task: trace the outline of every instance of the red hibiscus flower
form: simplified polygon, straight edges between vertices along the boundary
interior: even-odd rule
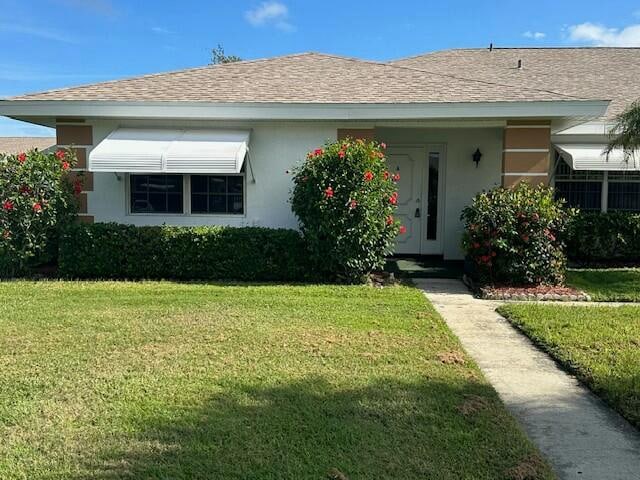
[[[389,202],[393,205],[397,205],[397,196],[393,196],[389,197]]]
[[[312,153],[316,156],[319,156],[323,154],[324,152],[324,150],[322,149],[317,149]]]
[[[383,173],[383,177],[386,181],[388,179],[390,174],[388,173],[390,172],[386,171]]]
[[[26,161],[26,154],[23,152],[17,156],[18,161],[22,164]]]
[[[32,206],[34,212],[38,213],[42,211],[42,205],[38,202],[34,204],[33,207]]]
[[[392,176],[393,181],[398,182],[400,179],[400,175],[401,174],[397,173],[393,175],[393,178]]]
[[[374,178],[374,174],[370,171],[366,171],[364,174],[364,180],[368,182],[372,180]]]
[[[388,216],[385,221],[387,226],[389,226],[393,224],[394,223],[394,219],[393,216]]]
[[[330,186],[326,188],[324,192],[326,198],[331,198],[334,196],[334,192],[331,186]]]
[[[66,161],[63,161],[61,165],[63,170],[65,170],[65,171],[69,169],[70,168],[70,164]]]
[[[11,200],[8,200],[4,201],[2,206],[5,211],[10,211],[14,209],[14,204]]]
[[[340,150],[338,153],[339,158],[344,159],[345,155],[346,157],[346,152],[344,150]]]
[[[349,203],[349,209],[352,210],[356,208],[357,206],[357,201],[352,199]]]
[[[403,225],[401,226],[400,226],[399,230],[399,234],[405,234],[407,230],[405,226]]]
[[[60,160],[64,160],[66,156],[66,152],[62,150],[58,150],[55,152],[55,156]]]

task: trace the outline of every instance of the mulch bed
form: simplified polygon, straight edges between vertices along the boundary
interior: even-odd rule
[[[561,286],[549,286],[541,285],[539,286],[524,286],[520,287],[514,286],[488,286],[479,288],[479,294],[481,298],[491,300],[508,300],[531,301],[590,301],[591,299],[586,293],[571,287]]]

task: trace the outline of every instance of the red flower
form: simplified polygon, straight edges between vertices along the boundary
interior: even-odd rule
[[[386,221],[386,225],[390,226],[391,225],[394,223],[394,219],[393,216],[388,216],[385,221]]]
[[[522,234],[521,237],[522,239],[525,243],[529,241],[529,236],[526,234]]]
[[[401,174],[397,173],[393,175],[393,178],[392,176],[393,181],[398,182],[400,179],[400,175]]]
[[[17,156],[18,161],[22,164],[26,161],[26,154],[23,152]]]
[[[343,159],[344,158],[346,154],[344,150],[340,150],[338,153],[339,158]]]
[[[393,195],[390,197],[389,198],[389,202],[393,205],[397,205],[397,196]]]
[[[10,211],[14,209],[14,204],[11,200],[8,200],[4,201],[2,206],[5,211]]]
[[[374,174],[370,171],[366,171],[364,174],[364,180],[368,182],[372,180],[374,178]]]
[[[81,181],[80,180],[76,180],[74,183],[73,190],[74,188],[74,194],[78,195],[82,192],[83,186]]]
[[[390,172],[386,171],[383,173],[383,177],[385,181],[386,180],[388,179],[390,174],[388,173]]]
[[[63,170],[65,170],[65,171],[69,169],[70,168],[70,164],[66,161],[63,161],[61,165]]]
[[[474,249],[479,249],[481,245],[479,244],[481,243],[475,242],[474,242],[472,246],[473,246]]]
[[[382,149],[386,149],[387,147],[386,143],[382,142],[381,144],[380,142],[380,146]]]
[[[326,198],[332,198],[334,194],[334,192],[331,186],[330,186],[326,188],[324,192]]]
[[[399,230],[399,234],[405,234],[407,230],[405,226],[403,225],[401,226],[400,226]]]
[[[32,206],[34,212],[38,213],[42,211],[42,205],[38,202],[34,204],[33,207]]]
[[[324,150],[322,149],[317,149],[312,153],[316,156],[319,156],[323,154],[324,152]]]
[[[64,160],[66,156],[66,155],[65,151],[61,150],[57,150],[55,153],[55,156],[60,160]]]
[[[352,199],[349,203],[349,209],[352,210],[356,208],[357,206],[357,201]]]

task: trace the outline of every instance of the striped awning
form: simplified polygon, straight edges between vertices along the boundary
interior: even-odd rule
[[[245,130],[195,129],[183,130],[163,129],[120,128],[110,134],[92,150],[89,156],[89,170],[93,172],[171,173],[210,173],[225,174],[240,173],[248,150],[250,132]]]
[[[632,153],[627,153],[620,149],[616,149],[608,155],[603,154],[605,144],[556,144],[555,147],[566,162],[570,165],[573,170],[612,171],[622,171],[620,170],[635,171],[640,170],[640,152]]]

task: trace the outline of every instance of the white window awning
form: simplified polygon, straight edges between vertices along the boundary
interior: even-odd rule
[[[182,130],[127,128],[119,128],[110,134],[92,150],[89,156],[89,170],[94,172],[167,173],[209,173],[228,174],[237,173],[241,171],[248,148],[250,132],[245,130],[197,129]]]
[[[611,152],[608,156],[602,153],[606,145],[602,144],[556,144],[555,146],[566,162],[570,165],[573,170],[612,171],[622,171],[620,170],[635,171],[640,170],[640,151],[634,154],[628,155],[621,149],[617,149]]]

